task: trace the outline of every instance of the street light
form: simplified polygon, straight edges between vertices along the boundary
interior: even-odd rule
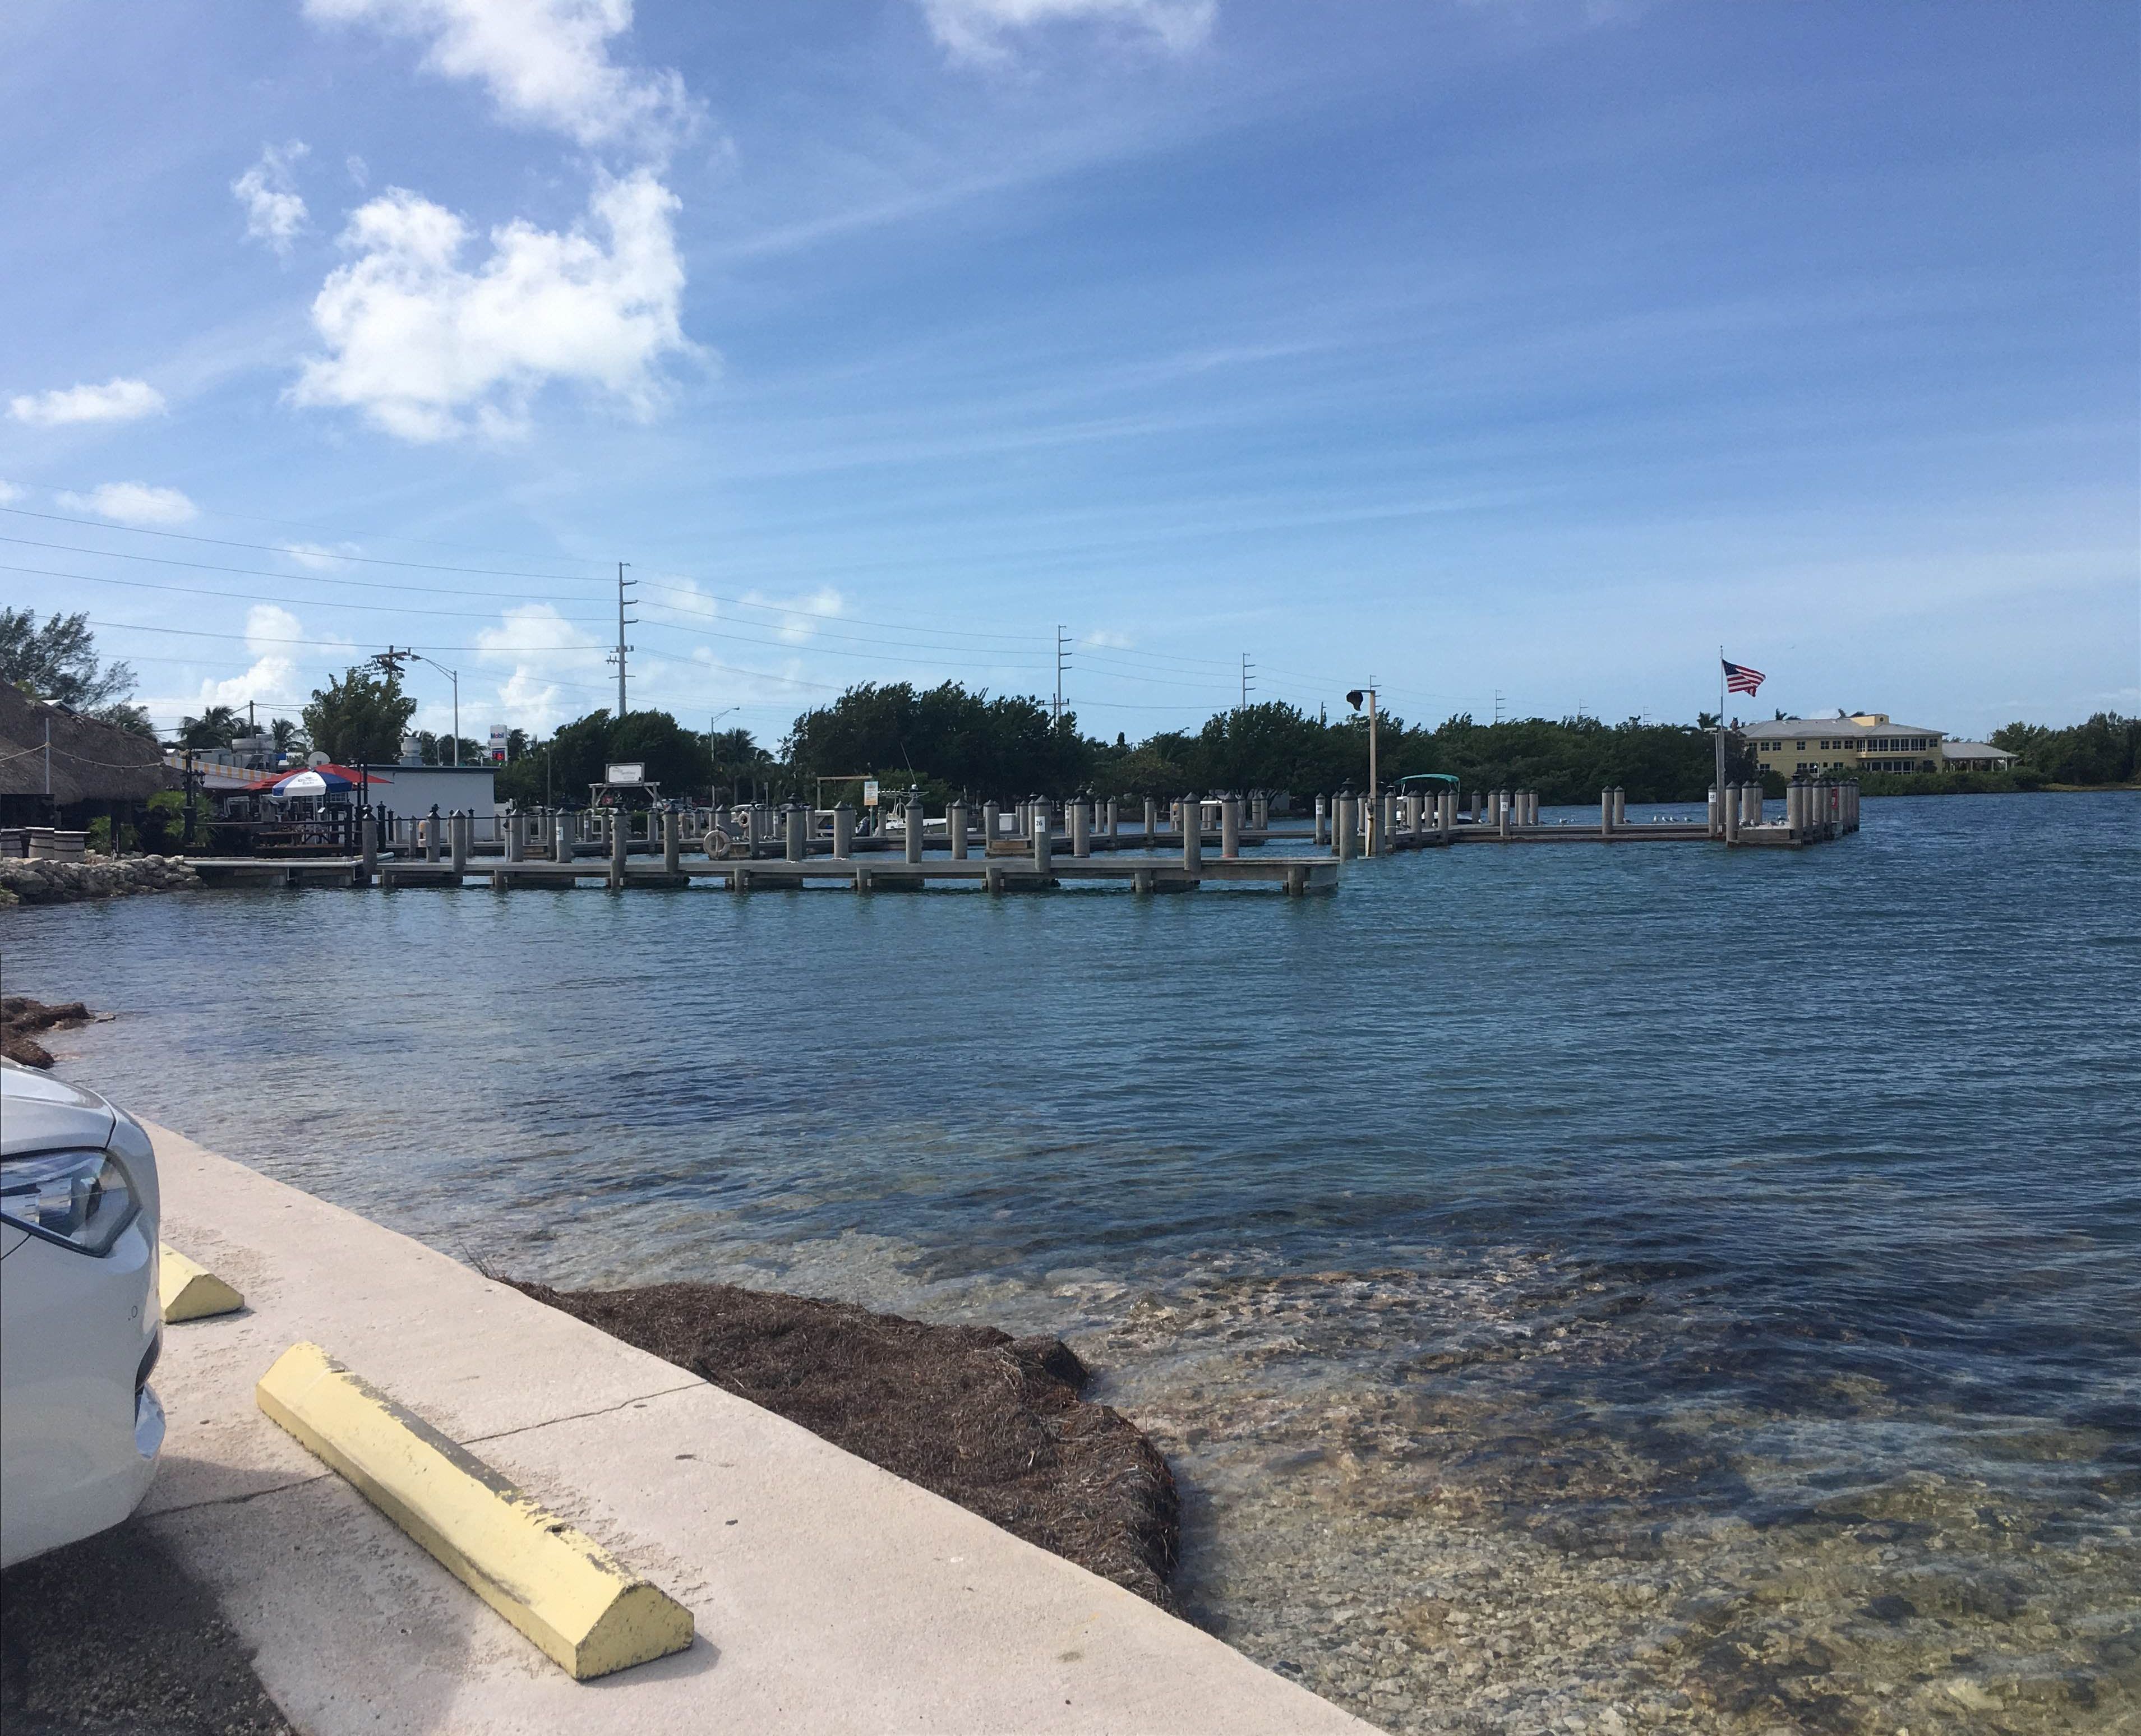
[[[409,653],[415,660],[424,661],[448,676],[452,685],[453,701],[453,743],[451,764],[457,768],[459,765],[458,689],[458,671],[448,669],[426,656],[413,652]]]
[[[1346,696],[1350,706],[1356,711],[1361,709],[1365,697],[1370,728],[1370,761],[1366,811],[1369,821],[1364,828],[1367,842],[1366,853],[1372,856],[1379,853],[1380,841],[1376,834],[1380,814],[1378,799],[1378,745],[1377,689],[1371,684],[1361,690],[1350,690]]]

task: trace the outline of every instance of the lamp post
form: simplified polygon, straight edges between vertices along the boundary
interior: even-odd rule
[[[420,653],[411,653],[412,657],[448,675],[452,688],[453,742],[451,765],[459,767],[458,676],[457,671],[448,669],[434,660]]]
[[[717,770],[716,726],[721,718],[741,710],[741,706],[732,706],[713,713],[710,717],[709,741],[709,799],[710,807],[714,804],[716,797],[716,776]]]
[[[1366,853],[1373,856],[1380,853],[1381,839],[1376,836],[1380,815],[1378,799],[1378,721],[1376,687],[1371,683],[1361,690],[1351,690],[1346,695],[1350,706],[1356,711],[1361,709],[1365,697],[1370,728],[1370,757],[1368,791],[1364,811]]]

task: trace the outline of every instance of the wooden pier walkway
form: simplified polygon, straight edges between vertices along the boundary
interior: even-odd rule
[[[494,849],[477,849],[467,813],[392,823],[393,848],[376,849],[371,817],[362,819],[363,854],[353,857],[202,858],[191,863],[204,884],[379,884],[383,888],[567,888],[590,880],[614,889],[717,884],[733,893],[843,885],[861,893],[956,886],[996,893],[1055,889],[1067,883],[1122,887],[1144,895],[1192,890],[1206,884],[1273,886],[1291,898],[1335,892],[1345,866],[1364,857],[1476,844],[1714,843],[1730,848],[1802,848],[1855,832],[1859,812],[1855,784],[1792,785],[1781,819],[1770,822],[1757,788],[1727,786],[1701,820],[1628,820],[1622,791],[1602,791],[1598,825],[1542,822],[1538,792],[1503,790],[1460,819],[1452,791],[1431,798],[1381,796],[1378,808],[1344,794],[1307,829],[1272,827],[1265,803],[1245,826],[1241,798],[1181,804],[1164,830],[1151,803],[1143,827],[1120,827],[1113,802],[1095,809],[1080,800],[1067,804],[1059,833],[1051,804],[1025,804],[1007,832],[991,804],[977,833],[955,804],[939,837],[928,834],[918,802],[908,807],[905,830],[856,835],[849,809],[835,809],[829,836],[806,808],[751,810],[740,826],[678,809],[647,812],[645,837],[635,839],[632,816],[614,809],[510,815]],[[1218,830],[1196,824],[1197,816],[1214,805],[1221,811]],[[1285,845],[1306,846],[1313,854],[1276,853]]]

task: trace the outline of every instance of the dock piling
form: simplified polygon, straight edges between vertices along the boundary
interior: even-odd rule
[[[1221,806],[1221,855],[1223,859],[1237,859],[1240,857],[1241,800],[1238,795],[1223,797]]]

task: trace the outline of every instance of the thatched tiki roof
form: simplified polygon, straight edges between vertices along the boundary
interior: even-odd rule
[[[178,787],[181,780],[165,765],[159,745],[146,737],[32,698],[7,681],[0,681],[0,797],[42,799],[46,793],[46,726],[50,723],[50,798],[62,809],[85,803],[140,801],[162,789]]]

